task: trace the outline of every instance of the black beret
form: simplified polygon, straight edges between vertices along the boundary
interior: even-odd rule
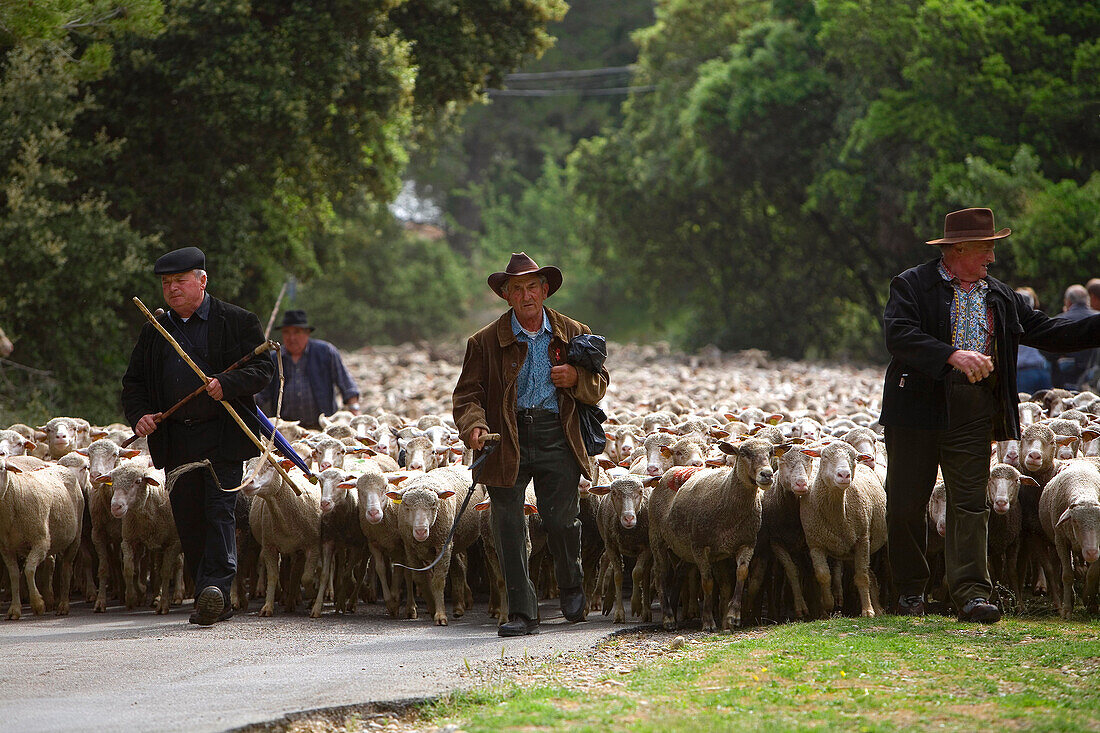
[[[186,272],[196,269],[205,269],[205,254],[198,248],[193,246],[174,250],[158,258],[154,267],[154,274],[161,275]]]

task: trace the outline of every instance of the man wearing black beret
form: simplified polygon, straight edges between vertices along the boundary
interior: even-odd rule
[[[265,341],[257,315],[206,294],[207,278],[204,253],[194,246],[168,252],[156,261],[153,272],[159,276],[168,310],[157,319],[210,378],[205,394],[191,400],[159,425],[158,416],[202,384],[198,376],[149,322],[143,326],[122,381],[122,400],[126,417],[138,435],[145,436],[155,465],[168,471],[185,464],[209,459],[217,479],[207,470],[190,470],[177,477],[171,495],[173,515],[183,549],[186,571],[193,578],[197,596],[190,622],[205,626],[231,617],[233,610],[228,599],[236,571],[235,492],[221,490],[236,487],[242,482],[243,462],[259,452],[218,401],[226,400],[256,433],[254,395],[270,382],[275,367],[269,359],[256,358],[231,371],[223,371]]]

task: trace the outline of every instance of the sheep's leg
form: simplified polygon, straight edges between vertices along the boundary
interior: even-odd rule
[[[178,554],[178,550],[170,547],[161,552],[160,581],[158,598],[155,613],[159,615],[168,614],[170,605],[170,584],[175,575],[175,566]]]
[[[702,630],[709,632],[716,631],[717,627],[714,617],[714,590],[715,584],[710,557],[710,548],[703,548],[702,552],[696,556],[695,560],[700,574],[700,583],[703,595],[703,605],[701,609]]]
[[[380,582],[384,601],[388,612],[391,617],[396,617],[398,608],[398,604],[392,593],[391,584],[387,577],[387,568],[388,564],[384,557],[382,548],[378,545],[372,544],[370,550],[372,557],[374,570],[377,577]],[[396,579],[396,568],[393,573],[395,581]]]
[[[453,614],[455,618],[460,618],[465,614],[466,596],[466,552],[452,553],[450,575],[452,587]]]
[[[796,617],[800,619],[805,618],[809,615],[809,610],[802,592],[800,575],[796,564],[787,549],[776,542],[772,542],[771,547],[774,554],[784,569],[793,598]]]
[[[260,617],[269,617],[273,615],[276,591],[278,585],[280,556],[277,548],[271,545],[264,545],[261,551],[261,558],[265,568],[266,591],[265,602],[259,613]]]
[[[597,560],[594,573],[592,593],[588,595],[589,610],[592,611],[608,608],[603,599],[605,591],[606,584],[604,576],[608,567],[608,561],[606,557],[606,550],[603,550]]]
[[[823,616],[827,617],[831,614],[835,606],[832,588],[832,577],[827,558],[823,550],[819,548],[810,548],[810,554],[816,578],[820,587]]]
[[[448,625],[448,618],[445,603],[445,587],[450,568],[450,558],[445,556],[436,567],[430,571],[431,576],[429,580],[430,586],[430,597],[432,598],[434,607],[433,614],[434,621],[436,625],[444,626]],[[463,581],[459,585],[459,593],[463,592]]]
[[[176,551],[174,564],[175,570],[175,586],[171,601],[171,605],[179,607],[183,602],[185,582],[184,573],[184,561],[181,552]],[[247,607],[247,600],[245,603]]]
[[[107,586],[110,573],[109,546],[105,531],[98,531],[93,529],[92,539],[98,558],[98,586],[94,604],[93,611],[97,613],[105,612],[107,607]]]
[[[1014,595],[1015,601],[1018,609],[1022,603],[1022,589],[1018,569],[1018,556],[1021,544],[1017,541],[1012,543],[1008,548],[1006,552],[1005,575],[1004,581]]]
[[[858,540],[854,549],[854,574],[853,581],[859,593],[861,606],[861,615],[865,617],[874,617],[875,613],[870,591],[869,564],[869,537],[865,536]]]
[[[55,598],[53,585],[56,566],[55,557],[47,555],[39,561],[35,575],[36,585],[43,599],[43,610],[55,608]]]
[[[139,605],[139,600],[138,585],[136,576],[135,549],[133,545],[130,541],[123,541],[122,545],[123,563],[123,573],[125,584],[125,603],[127,610],[132,610]]]
[[[70,606],[70,585],[73,578],[73,570],[74,562],[81,547],[81,541],[79,535],[60,557],[60,577],[56,610],[56,615],[63,616],[69,614]]]
[[[301,577],[302,581],[301,587],[305,589],[307,593],[311,593],[319,582],[320,548],[318,542],[318,545],[313,546],[304,552],[302,571]]]
[[[1073,568],[1073,562],[1069,540],[1063,536],[1058,536],[1056,540],[1056,547],[1058,556],[1061,562],[1062,604],[1060,614],[1064,620],[1071,616],[1074,602],[1074,584],[1075,578]]]
[[[754,550],[754,544],[748,544],[741,547],[737,554],[736,577],[736,583],[727,608],[726,617],[724,621],[724,628],[730,629],[741,626],[742,620],[742,597],[746,579],[747,579]]]
[[[640,599],[640,607],[635,607],[632,595],[631,615],[635,617],[641,616],[644,622],[652,622],[651,595],[651,587],[650,580],[652,565],[652,556],[648,550],[643,550],[637,555],[632,575],[632,582],[635,589],[635,593]]]
[[[672,584],[670,574],[672,569],[669,560],[667,546],[653,533],[651,537],[651,553],[653,557],[654,570],[658,583],[663,629],[671,631],[676,629],[676,620],[672,608],[670,593]]]
[[[17,620],[21,618],[21,596],[20,591],[21,581],[17,557],[14,551],[7,550],[3,552],[3,559],[8,571],[9,580],[11,588],[11,601],[6,618],[9,620]]]
[[[79,554],[80,564],[83,570],[84,582],[84,600],[87,602],[94,602],[98,595],[96,584],[95,572],[93,570],[93,565],[97,565],[92,548],[89,544],[81,543]]]
[[[323,543],[322,556],[322,567],[319,586],[310,614],[310,618],[320,618],[327,589],[332,582],[333,558],[335,547],[335,540],[329,540]]]
[[[1086,577],[1084,591],[1084,600],[1087,613],[1096,614],[1098,610],[1098,589],[1100,589],[1100,561],[1090,563]]]
[[[622,587],[624,564],[620,547],[613,540],[607,543],[610,567],[613,573],[614,590],[613,613],[613,623],[625,623],[625,618],[624,606],[622,598]]]

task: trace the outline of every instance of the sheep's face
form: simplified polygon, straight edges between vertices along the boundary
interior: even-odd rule
[[[1075,546],[1080,550],[1082,558],[1088,563],[1095,563],[1100,557],[1100,504],[1088,502],[1082,502],[1071,506],[1065,511],[1057,522],[1057,526],[1062,527],[1068,524]]]
[[[33,449],[34,445],[33,441],[30,441],[14,431],[6,431],[0,431],[0,458],[11,456],[25,455],[27,450]]]
[[[323,513],[331,512],[337,505],[344,501],[349,487],[354,487],[355,483],[351,481],[352,477],[341,469],[331,468],[318,474],[321,491],[320,507]]]
[[[676,466],[691,466],[700,467],[704,466],[703,446],[699,441],[692,438],[680,438],[670,447],[662,447],[660,452],[662,457],[672,463],[665,470],[669,467]],[[650,473],[650,475],[663,475],[663,471],[659,474]]]
[[[856,449],[846,442],[838,441],[829,444],[820,450],[820,459],[819,474],[827,484],[845,490],[851,483],[856,474],[858,463],[868,463],[874,458],[870,455],[857,453]]]
[[[1013,503],[1017,501],[1020,483],[1020,473],[1010,465],[1004,464],[993,467],[987,485],[987,496],[990,504],[995,512],[1002,515],[1008,513]]]
[[[864,463],[873,469],[875,465],[876,444],[877,440],[872,431],[865,429],[856,429],[845,436],[844,440],[853,446],[858,454],[870,456],[870,459]]]
[[[56,455],[73,450],[77,447],[78,432],[75,424],[69,420],[54,418],[48,422],[44,429],[51,454]]]
[[[624,529],[634,529],[637,525],[639,516],[645,505],[647,493],[642,481],[634,475],[629,475],[618,478],[611,483],[610,492],[613,505],[618,514],[620,523]]]
[[[928,507],[928,514],[935,526],[938,534],[943,538],[946,533],[946,509],[947,505],[945,488],[943,484],[938,484],[934,489],[930,497]]]
[[[671,447],[674,441],[671,435],[667,433],[655,433],[646,437],[644,444],[647,458],[646,465],[647,474],[651,476],[661,476],[674,465],[672,455]]]
[[[274,494],[282,479],[278,473],[268,461],[262,461],[261,457],[254,457],[246,463],[245,476],[250,476],[259,462],[259,467],[252,479],[244,484],[241,489],[248,497],[270,495]]]
[[[771,442],[756,438],[749,438],[735,446],[724,442],[719,443],[720,448],[725,454],[735,456],[737,460],[734,470],[738,472],[738,477],[742,482],[753,485],[762,489],[772,484],[773,478],[772,456],[776,448]]]
[[[138,510],[143,505],[148,493],[148,486],[160,484],[142,471],[130,466],[124,466],[113,470],[107,476],[99,479],[100,483],[109,483],[112,490],[112,496],[110,508],[112,516],[121,518],[131,511]]]
[[[332,468],[342,468],[345,454],[345,445],[338,440],[330,437],[324,437],[314,444],[312,456],[319,472]]]
[[[1020,454],[1024,469],[1034,472],[1051,467],[1054,459],[1056,446],[1054,433],[1049,426],[1038,424],[1033,424],[1024,429],[1020,443]]]
[[[1020,466],[1020,441],[1016,440],[1006,440],[997,442],[997,452],[998,462],[1007,464],[1018,469]]]
[[[407,442],[404,447],[405,452],[405,467],[410,470],[417,471],[430,471],[440,465],[440,455],[436,452],[430,439],[426,437],[415,437]]]
[[[357,479],[357,489],[359,504],[361,508],[361,515],[370,525],[376,525],[382,522],[385,513],[392,510],[392,503],[387,495],[388,485],[381,473],[365,473]]]
[[[399,493],[399,516],[402,526],[410,533],[413,540],[417,542],[424,542],[428,540],[431,529],[435,522],[439,509],[440,497],[432,488],[413,487]]]
[[[787,450],[778,458],[778,478],[780,485],[797,496],[801,497],[808,494],[812,483],[813,458],[799,450]]]

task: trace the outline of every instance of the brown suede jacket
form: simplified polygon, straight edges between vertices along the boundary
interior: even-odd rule
[[[480,482],[489,486],[513,486],[518,475],[520,455],[515,411],[517,398],[517,379],[526,356],[527,346],[516,339],[511,326],[512,309],[508,309],[497,321],[483,328],[468,339],[462,370],[453,394],[453,416],[463,441],[469,446],[471,432],[478,427],[501,435],[501,445],[485,461],[481,469]],[[581,435],[576,401],[594,405],[604,397],[609,377],[605,368],[598,375],[578,367],[578,382],[573,388],[557,390],[559,412],[568,442],[585,476],[591,478],[590,458],[586,452]],[[588,327],[547,307],[546,311],[553,334],[550,349],[558,348],[563,355],[571,338],[592,332]]]

